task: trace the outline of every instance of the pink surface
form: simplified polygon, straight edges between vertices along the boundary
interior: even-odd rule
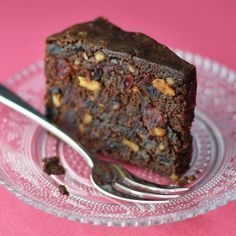
[[[191,1],[187,0],[177,1],[147,1],[128,0],[124,1],[98,1],[86,0],[66,1],[62,4],[58,1],[28,1],[24,0],[18,1],[0,1],[0,81],[2,82],[23,67],[43,57],[45,36],[61,30],[69,25],[91,19],[101,15],[105,16],[115,23],[128,30],[141,31],[153,37],[159,41],[172,47],[184,49],[211,58],[236,70],[235,60],[236,52],[236,33],[235,28],[236,16],[235,12],[236,2],[232,0],[216,1]],[[0,187],[0,235],[14,236],[19,235],[31,236],[44,235],[72,235],[128,235],[132,236],[151,235],[236,235],[236,206],[235,201],[212,212],[187,220],[166,225],[134,228],[121,228],[86,225],[53,216],[33,208],[21,202],[2,187]]]

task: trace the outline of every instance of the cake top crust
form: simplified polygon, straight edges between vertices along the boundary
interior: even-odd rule
[[[79,44],[103,48],[107,49],[114,52],[125,53],[132,57],[136,57],[158,64],[164,65],[183,73],[185,76],[190,76],[195,71],[195,67],[191,64],[185,61],[179,57],[167,47],[159,43],[145,34],[137,32],[129,32],[125,31],[111,23],[104,18],[100,17],[93,21],[85,22],[87,23],[77,24],[72,26],[59,33],[54,34],[48,37],[46,41],[48,45],[52,43],[64,47],[71,44]]]

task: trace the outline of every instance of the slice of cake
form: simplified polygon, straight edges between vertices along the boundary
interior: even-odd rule
[[[147,36],[141,33],[126,32],[101,17],[93,21],[73,26],[60,33],[48,37],[46,43],[45,71],[47,79],[47,92],[45,98],[47,118],[74,137],[91,152],[101,152],[113,158],[125,161],[148,168],[167,176],[174,175],[178,176],[188,169],[192,152],[192,137],[190,133],[190,128],[193,120],[196,94],[196,72],[195,67],[180,58],[166,47]]]

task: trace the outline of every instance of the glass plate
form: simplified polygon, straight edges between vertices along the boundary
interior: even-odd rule
[[[192,129],[194,151],[190,169],[186,175],[197,177],[190,184],[191,190],[181,197],[168,203],[152,204],[134,204],[107,198],[101,194],[94,188],[89,180],[90,169],[84,160],[68,146],[51,136],[43,129],[27,118],[0,104],[0,181],[6,188],[28,204],[61,217],[65,217],[71,220],[102,225],[117,226],[133,226],[159,224],[182,220],[201,214],[225,204],[231,200],[236,199],[236,89],[236,74],[225,67],[196,55],[178,50],[176,52],[182,57],[197,66],[198,80],[197,106],[195,119]],[[13,90],[39,110],[43,111],[43,98],[45,90],[45,79],[43,71],[43,62],[40,61],[24,69],[7,81],[7,86]],[[52,155],[59,155],[63,164],[67,171],[65,176],[61,177],[55,176],[50,177],[42,172],[41,158]],[[140,169],[134,166],[126,165],[129,170],[144,178],[159,182],[165,182],[165,178],[159,176],[149,171]],[[69,197],[61,195],[58,191],[58,184],[64,184],[70,193]]]

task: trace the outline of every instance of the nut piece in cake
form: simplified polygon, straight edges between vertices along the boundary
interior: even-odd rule
[[[172,88],[162,79],[157,78],[153,80],[152,83],[155,88],[165,95],[171,96],[175,96],[175,92],[173,88]]]
[[[100,90],[101,88],[100,83],[96,81],[92,80],[89,79],[81,76],[78,76],[79,84],[82,87],[95,92]]]

